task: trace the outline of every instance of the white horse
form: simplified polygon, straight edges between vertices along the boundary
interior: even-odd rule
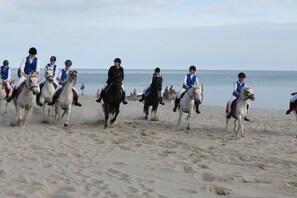
[[[6,96],[5,87],[4,89],[5,83],[2,79],[0,74],[0,109],[1,111],[2,104]],[[7,102],[6,104],[5,113],[7,112],[8,104]]]
[[[28,117],[34,104],[36,103],[36,94],[38,93],[39,89],[39,76],[36,72],[31,72],[28,76],[22,89],[20,93],[17,97],[15,97],[13,101],[15,106],[16,112],[16,122],[19,127],[25,128],[28,120]]]
[[[40,98],[40,102],[43,103],[43,114],[45,114],[45,109],[46,103],[47,103],[51,102],[55,91],[55,87],[53,83],[54,82],[53,75],[54,72],[52,68],[48,67],[47,68],[45,72],[45,80],[44,85],[42,89]],[[50,105],[48,108],[48,117],[50,116],[51,110],[52,107]]]
[[[255,96],[253,91],[252,88],[247,86],[248,87],[244,87],[238,99],[237,98],[237,103],[235,115],[237,119],[234,120],[234,131],[236,135],[241,129],[241,137],[244,137],[243,124],[244,119],[246,116],[248,112],[247,105],[248,105],[248,101],[249,99],[253,101],[255,100]],[[225,130],[227,131],[228,122],[230,118],[226,118],[226,126]],[[228,104],[231,105],[233,104]],[[238,125],[237,123],[238,121]],[[228,113],[227,114],[228,116]]]
[[[195,102],[196,103],[200,105],[202,103],[203,99],[203,90],[202,86],[198,85],[196,85],[189,89],[185,94],[180,100],[180,103],[178,107],[179,113],[179,117],[177,125],[177,128],[179,128],[181,121],[181,120],[183,113],[188,113],[186,120],[187,129],[189,130],[190,128],[191,119],[192,115],[192,112],[195,106]]]
[[[68,127],[69,120],[71,112],[73,101],[73,94],[72,89],[76,81],[77,77],[77,71],[75,70],[71,70],[73,71],[70,71],[67,77],[65,86],[61,89],[63,89],[60,95],[55,104],[55,119],[58,120],[58,125],[60,121],[65,115],[67,112],[67,116],[66,121],[64,124],[65,127]],[[61,117],[61,110],[65,110],[64,111]]]

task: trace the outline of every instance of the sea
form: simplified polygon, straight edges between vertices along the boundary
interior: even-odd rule
[[[247,76],[245,80],[246,84],[252,87],[256,96],[256,100],[250,102],[252,107],[256,108],[275,109],[287,110],[292,91],[293,92],[297,92],[297,71],[244,71]],[[242,71],[231,70],[203,70],[195,72],[197,77],[198,77],[200,84],[203,84],[204,92],[204,105],[225,107],[227,101],[231,98],[233,86],[233,84],[237,79],[237,74]],[[98,89],[101,89],[105,82],[106,82],[108,70],[102,69],[77,69],[78,73],[78,78],[76,87],[79,91],[82,83],[85,83],[85,95],[95,96]],[[129,95],[136,89],[140,93],[148,86],[154,70],[134,69],[125,69],[125,78],[123,82],[126,90],[126,94]],[[163,77],[163,90],[167,87],[173,86],[173,88],[177,91],[181,89],[184,77],[189,72],[186,70],[162,70],[161,73]],[[17,80],[17,69],[12,69],[12,78]],[[41,74],[43,76],[44,73],[42,69]]]

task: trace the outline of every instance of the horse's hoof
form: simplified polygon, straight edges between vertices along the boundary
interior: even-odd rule
[[[185,128],[188,130],[190,130],[190,127]]]
[[[148,120],[148,117],[145,117],[145,120]]]
[[[110,122],[110,126],[111,125],[115,122],[111,120]]]
[[[64,127],[68,127],[68,124],[64,123]]]

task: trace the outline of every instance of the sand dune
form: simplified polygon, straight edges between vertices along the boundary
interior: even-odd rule
[[[95,98],[86,96],[80,98],[83,108],[74,107],[68,128],[51,124],[47,117],[42,115],[37,107],[31,116],[26,130],[10,126],[15,114],[13,107],[9,106],[9,113],[4,115],[1,111],[0,122],[1,129],[0,148],[0,197],[153,197],[157,198],[188,197],[216,197],[220,196],[235,197],[296,197],[297,191],[297,147],[296,130],[297,122],[293,115],[288,116],[284,115],[284,111],[274,110],[254,109],[250,111],[249,118],[254,121],[244,123],[246,138],[241,138],[233,134],[232,130],[233,126],[229,124],[229,131],[225,132],[224,108],[218,107],[201,107],[202,115],[193,115],[192,130],[176,129],[178,114],[171,111],[172,105],[159,106],[159,121],[145,121],[142,112],[143,105],[138,102],[130,101],[128,105],[122,106],[118,121],[112,126],[107,129],[103,129],[103,114],[101,105],[95,102]]]

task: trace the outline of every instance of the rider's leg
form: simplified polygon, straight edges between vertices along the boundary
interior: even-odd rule
[[[77,106],[82,106],[78,101],[78,92],[73,86],[72,90],[73,89],[75,93],[75,97],[74,95],[73,99],[74,100],[73,103],[76,107]]]
[[[122,102],[124,105],[128,103],[127,102],[125,99],[125,89],[123,85],[121,86],[123,91],[122,96]]]
[[[177,92],[175,101],[175,105],[173,109],[174,112],[176,112],[177,107],[180,102],[180,98],[183,92],[186,91],[183,87],[179,92]]]
[[[101,90],[101,92],[99,98],[95,101],[98,102],[100,103],[104,96],[106,90],[104,89],[106,89],[108,85],[106,82],[104,86]]]
[[[9,95],[11,88],[10,84],[8,83],[10,82],[6,82],[6,84],[8,91],[6,94],[6,95],[4,99],[7,99]]]
[[[141,100],[140,98],[139,102],[143,102],[145,99],[145,94],[148,88],[145,88],[143,91],[142,95],[141,96]]]
[[[161,105],[165,105],[165,103],[163,101],[163,91],[161,90],[159,91],[160,97],[160,103]]]
[[[36,96],[36,104],[40,106],[44,106],[43,105],[40,101],[41,93],[41,91],[44,85],[44,82],[39,85],[40,90],[38,94]]]
[[[228,103],[228,113],[227,118],[230,118],[235,115],[232,108],[233,101],[237,99],[236,97],[232,95],[232,96]]]
[[[6,99],[7,102],[9,102],[16,96],[17,92],[17,91],[19,87],[26,79],[24,76],[22,76],[20,77],[18,82],[14,88],[11,96]]]
[[[287,110],[286,114],[290,114],[292,110],[293,112],[294,108],[297,104],[297,94],[295,95],[293,95],[290,101],[289,109]]]

